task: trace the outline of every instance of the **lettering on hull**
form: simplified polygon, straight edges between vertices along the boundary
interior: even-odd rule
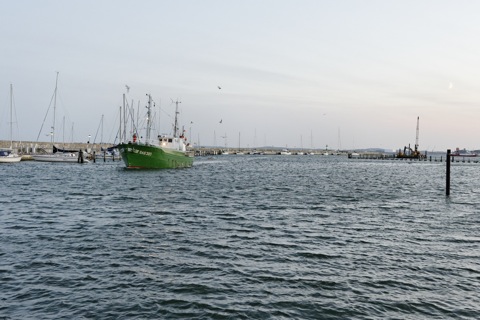
[[[152,152],[145,151],[134,148],[128,147],[126,149],[127,154],[129,152],[142,155],[148,156],[152,156]]]

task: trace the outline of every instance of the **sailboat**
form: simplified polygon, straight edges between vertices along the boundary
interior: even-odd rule
[[[85,158],[83,153],[81,150],[77,152],[76,151],[61,149],[55,147],[55,133],[56,103],[58,83],[58,72],[57,72],[55,88],[54,94],[53,117],[53,123],[51,135],[52,153],[42,154],[35,154],[31,157],[36,161],[45,162],[58,162],[81,163],[87,163],[90,161]]]
[[[169,136],[165,135],[158,135],[157,138],[151,139],[150,135],[152,123],[151,109],[152,101],[151,95],[148,95],[146,138],[144,141],[139,141],[136,131],[133,133],[132,140],[134,141],[122,142],[117,146],[121,156],[127,168],[146,169],[187,168],[193,166],[193,153],[188,151],[186,139],[183,132],[179,135],[178,118],[178,99],[176,103],[175,119],[174,126],[173,135]]]
[[[13,108],[13,86],[14,85],[10,84],[10,148],[6,148],[0,149],[0,163],[13,163],[20,162],[22,157],[17,154],[17,153],[13,151],[13,137],[12,130],[13,124],[12,118]]]

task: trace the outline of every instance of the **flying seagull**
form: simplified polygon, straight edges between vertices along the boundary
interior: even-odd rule
[[[223,120],[222,118],[219,122],[221,124]]]
[[[218,86],[217,85],[218,89],[222,89],[220,88],[222,87]]]

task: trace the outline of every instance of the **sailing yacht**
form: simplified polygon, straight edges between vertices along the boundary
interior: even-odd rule
[[[36,161],[45,162],[58,162],[81,163],[87,163],[90,161],[85,158],[81,150],[78,152],[69,150],[59,149],[55,147],[55,129],[56,107],[56,103],[58,83],[58,72],[57,72],[55,88],[54,92],[53,119],[53,123],[51,135],[52,153],[40,154],[35,154],[31,157]]]
[[[10,148],[4,148],[0,149],[0,163],[16,163],[21,161],[21,156],[16,153],[13,149],[13,136],[12,131],[13,123],[12,119],[13,99],[13,86],[14,85],[10,84]]]

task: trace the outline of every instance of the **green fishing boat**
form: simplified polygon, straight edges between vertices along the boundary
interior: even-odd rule
[[[150,138],[151,124],[151,108],[152,100],[149,94],[149,100],[147,110],[147,118],[146,139],[139,142],[138,135],[134,133],[131,141],[118,144],[118,149],[127,168],[144,169],[157,169],[180,168],[187,168],[193,166],[193,151],[187,151],[188,144],[183,134],[179,135],[179,131],[177,119],[178,111],[178,100],[176,103],[175,119],[174,128],[173,136],[159,135],[155,138]]]

